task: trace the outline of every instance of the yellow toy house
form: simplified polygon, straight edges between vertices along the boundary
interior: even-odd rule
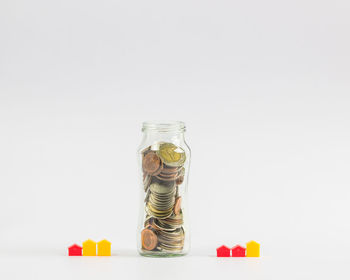
[[[246,257],[259,257],[260,255],[260,244],[254,241],[251,241],[246,244]]]
[[[98,256],[111,256],[111,242],[107,241],[109,240],[104,239],[97,243],[98,251]]]
[[[96,242],[95,242],[92,240],[89,239],[83,242],[83,256],[96,256]]]

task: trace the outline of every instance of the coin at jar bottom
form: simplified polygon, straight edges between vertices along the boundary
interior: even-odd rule
[[[184,239],[181,239],[177,241],[159,241],[159,245],[158,245],[161,249],[165,250],[169,250],[174,251],[182,250],[182,249],[184,245]]]
[[[166,251],[173,252],[181,252],[183,248],[183,245],[182,245],[178,247],[167,247],[166,245],[160,244],[159,248],[163,251],[168,252]]]
[[[157,246],[158,240],[156,233],[151,229],[150,228],[146,228],[142,230],[141,235],[142,247],[147,250],[152,250]]]
[[[158,235],[159,233],[158,239],[160,242],[167,243],[167,242],[172,243],[177,243],[181,242],[184,238],[184,231],[182,227],[173,231],[159,231]]]
[[[154,222],[155,225],[156,223],[155,227],[156,229],[156,225],[158,229],[166,231],[173,231],[181,227],[183,223],[179,224],[173,223],[162,222],[165,220],[159,220],[158,222]]]

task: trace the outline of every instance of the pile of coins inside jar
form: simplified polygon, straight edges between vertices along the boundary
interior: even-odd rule
[[[145,196],[145,210],[146,216],[144,224],[144,228],[141,233],[142,250],[147,251],[167,251],[172,252],[177,251],[181,251],[184,245],[185,233],[183,226],[183,215],[181,207],[181,202],[182,198],[179,194],[179,186],[183,183],[185,174],[184,164],[186,160],[186,155],[183,149],[171,143],[167,143],[161,142],[148,147],[142,151],[142,159],[143,181]]]

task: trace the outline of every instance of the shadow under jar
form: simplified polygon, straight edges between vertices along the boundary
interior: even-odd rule
[[[188,253],[190,244],[189,235],[187,204],[187,186],[190,163],[190,149],[186,143],[184,138],[185,126],[184,122],[144,122],[142,130],[143,132],[143,138],[140,146],[138,150],[139,168],[139,175],[141,183],[141,193],[139,225],[137,235],[137,243],[139,253],[144,256],[165,257],[181,256]]]

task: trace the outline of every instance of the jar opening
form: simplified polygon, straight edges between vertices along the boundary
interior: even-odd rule
[[[142,131],[144,132],[146,131],[165,132],[184,132],[185,130],[185,123],[180,121],[148,121],[143,123]]]

